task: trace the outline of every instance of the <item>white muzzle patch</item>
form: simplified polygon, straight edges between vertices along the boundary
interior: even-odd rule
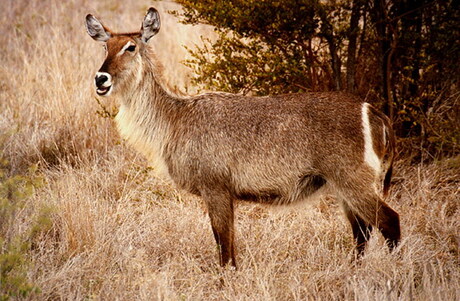
[[[106,72],[97,72],[95,78],[96,91],[98,95],[103,96],[107,96],[111,94],[112,88],[112,78],[110,74]]]

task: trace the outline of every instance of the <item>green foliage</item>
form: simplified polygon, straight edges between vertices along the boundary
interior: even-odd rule
[[[25,297],[31,293],[36,291],[38,289],[27,280],[26,272],[27,260],[24,255],[28,247],[16,242],[11,242],[8,244],[8,248],[5,249],[5,242],[0,240],[0,245],[2,248],[2,252],[0,255],[0,300],[7,300],[11,297]]]
[[[241,1],[178,1],[185,6],[184,22],[191,23],[202,22],[215,26],[219,38],[214,42],[204,38],[204,48],[195,51],[191,50],[193,58],[186,63],[195,70],[197,75],[195,83],[223,91],[246,94],[250,92],[259,95],[275,94],[304,91],[317,89],[318,83],[317,76],[304,76],[312,73],[312,69],[320,65],[328,72],[324,62],[318,60],[317,49],[313,49],[312,40],[319,28],[320,20],[318,12],[322,7],[318,1],[259,1],[255,0]],[[330,84],[326,82],[322,86]]]
[[[31,249],[31,242],[38,234],[48,230],[51,226],[51,222],[48,209],[43,209],[33,221],[30,227],[20,234],[14,233],[14,225],[19,216],[19,212],[26,210],[26,201],[33,193],[34,189],[42,184],[41,178],[36,175],[37,171],[35,166],[31,167],[26,175],[8,175],[8,161],[2,157],[0,152],[0,300],[7,300],[11,298],[22,298],[34,292],[38,292],[38,288],[33,285],[27,278],[27,270],[31,263],[28,255]]]
[[[291,92],[303,91],[308,90],[309,83],[305,81],[306,66],[298,63],[301,60],[299,52],[293,51],[293,55],[289,57],[285,57],[281,55],[279,50],[272,51],[263,45],[253,40],[244,41],[239,35],[235,34],[229,39],[225,33],[220,33],[220,37],[214,44],[206,39],[207,46],[192,53],[194,59],[187,61],[187,65],[194,69],[197,75],[194,79],[195,84],[202,84],[206,87],[229,92],[246,94],[250,92],[257,95],[277,94]],[[207,64],[210,52],[215,59],[213,64]]]
[[[243,36],[252,38],[258,37],[268,44],[272,44],[278,41],[287,41],[304,40],[312,37],[318,25],[319,20],[315,12],[318,6],[319,1],[264,1],[250,0],[228,1],[220,0],[216,1],[210,0],[182,0],[178,2],[184,5],[186,22],[190,23],[205,22],[211,25],[237,32]]]

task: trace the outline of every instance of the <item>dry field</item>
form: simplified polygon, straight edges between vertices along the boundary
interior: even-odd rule
[[[7,238],[22,235],[40,215],[46,215],[52,224],[32,237],[27,277],[40,290],[29,295],[27,299],[38,300],[460,300],[460,157],[425,165],[409,166],[403,162],[397,163],[395,179],[388,202],[400,213],[403,239],[395,254],[389,253],[379,233],[374,233],[364,257],[358,263],[354,260],[351,230],[333,197],[327,197],[312,205],[278,209],[241,204],[237,208],[236,230],[239,271],[223,270],[217,266],[217,252],[208,218],[200,200],[177,190],[155,177],[148,164],[120,139],[110,118],[102,118],[93,88],[93,77],[104,57],[103,49],[86,34],[84,20],[86,13],[93,13],[115,30],[137,30],[147,7],[153,4],[162,11],[177,7],[172,2],[112,1],[2,0],[0,18],[0,154],[7,159],[9,174],[24,174],[33,163],[38,166],[37,176],[44,180],[6,228]],[[198,43],[200,34],[210,34],[209,28],[180,26],[173,17],[163,14],[162,31],[151,43],[164,63],[166,77],[170,83],[185,92],[194,92],[187,79],[187,69],[180,64],[187,52],[180,45]],[[114,105],[101,100],[110,112]]]

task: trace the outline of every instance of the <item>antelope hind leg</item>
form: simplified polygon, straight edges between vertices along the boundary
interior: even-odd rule
[[[376,192],[370,196],[365,194],[346,202],[354,215],[359,217],[365,223],[361,223],[361,226],[368,224],[378,228],[386,240],[388,246],[391,251],[397,246],[400,240],[400,226],[399,215],[384,202],[383,202],[378,194]],[[358,250],[359,252],[359,245]]]
[[[344,182],[339,184],[341,198],[344,204],[345,212],[352,226],[354,235],[358,243],[358,253],[364,246],[360,248],[359,243],[367,240],[369,234],[360,231],[360,229],[370,229],[369,225],[378,228],[386,240],[391,252],[398,244],[400,240],[400,226],[399,215],[383,201],[379,193],[375,190],[373,181],[371,175],[356,173],[357,178],[349,178]]]
[[[361,217],[354,213],[347,204],[348,203],[343,202],[342,205],[345,212],[347,218],[351,225],[353,234],[356,244],[356,249],[358,257],[362,256],[368,240],[369,240],[373,227],[369,224],[364,221]]]
[[[378,211],[379,213],[378,221],[379,219],[378,227],[387,242],[388,246],[391,251],[398,245],[401,237],[400,230],[400,222],[398,213],[391,208],[383,201],[379,201]]]

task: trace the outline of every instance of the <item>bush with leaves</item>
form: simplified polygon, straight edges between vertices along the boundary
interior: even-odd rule
[[[16,229],[15,224],[27,209],[27,200],[33,193],[35,188],[41,185],[42,179],[37,174],[36,166],[31,167],[26,175],[8,175],[8,161],[2,157],[0,152],[0,300],[7,300],[11,298],[22,298],[28,296],[29,294],[38,292],[38,288],[27,279],[27,271],[31,264],[30,259],[31,243],[37,234],[48,229],[51,225],[51,221],[48,217],[49,210],[44,208],[26,229],[20,232]]]
[[[304,1],[300,5],[298,1],[258,1],[254,0],[240,1],[178,1],[185,7],[184,20],[187,24],[201,22],[215,26],[219,38],[215,42],[205,39],[205,47],[192,52],[193,59],[188,61],[188,65],[195,69],[197,75],[195,82],[203,85],[207,88],[216,88],[223,91],[246,94],[250,92],[257,95],[276,94],[301,91],[331,89],[333,84],[330,79],[331,75],[331,67],[320,55],[322,45],[314,45],[313,39],[324,26],[320,26],[321,20],[320,12],[324,12],[325,8],[319,1]]]

